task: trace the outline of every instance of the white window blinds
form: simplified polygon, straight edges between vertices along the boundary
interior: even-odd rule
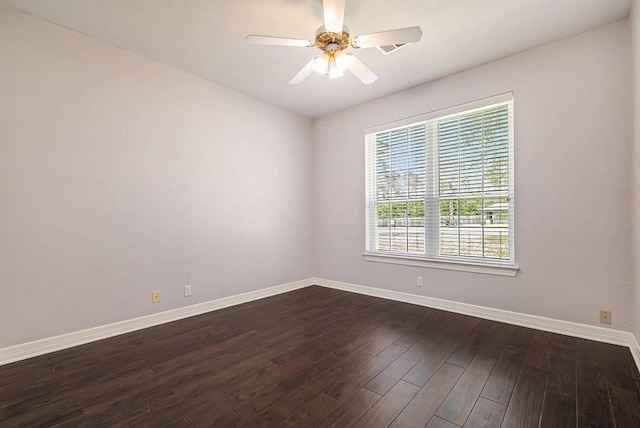
[[[426,127],[422,125],[394,130],[378,134],[375,141],[376,159],[376,198],[374,210],[377,214],[378,240],[378,250],[420,253],[424,251],[424,207],[426,163],[425,154],[425,135]]]
[[[367,166],[367,251],[394,254],[406,254],[414,256],[470,258],[484,260],[513,262],[513,95],[509,95],[482,101],[390,125],[385,129],[377,129],[366,134]]]

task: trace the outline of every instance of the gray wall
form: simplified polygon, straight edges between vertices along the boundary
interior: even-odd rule
[[[637,36],[631,45],[629,27],[640,35],[637,0],[632,22],[625,21],[476,68],[312,122],[166,66],[0,6],[0,327],[0,348],[315,276],[594,325],[600,308],[613,310],[614,329],[633,331],[640,338],[640,317],[633,322],[640,306],[640,266],[632,267],[640,248],[640,228],[631,236],[631,201],[635,201],[634,224],[640,224],[640,175],[632,165],[640,165],[640,49]],[[510,91],[515,92],[516,160],[516,258],[522,272],[512,278],[364,262],[364,128]],[[151,290],[162,290],[162,303],[151,305]],[[631,96],[631,48],[636,66],[633,76],[635,91]],[[193,297],[181,296],[186,282],[193,284]],[[424,277],[424,288],[415,288],[417,274]],[[633,99],[635,122],[629,119]]]
[[[318,120],[314,124],[314,149],[315,275],[324,278],[599,326],[599,309],[612,309],[613,328],[629,331],[632,324],[630,297],[632,268],[630,254],[631,142],[629,78],[629,22],[624,21],[479,67]],[[515,278],[410,267],[363,261],[362,254],[365,244],[364,163],[363,133],[366,128],[510,91],[515,93],[515,241],[516,261],[522,269]],[[424,288],[416,288],[416,275],[424,276]]]
[[[632,331],[637,339],[640,339],[640,0],[634,0],[630,18],[632,42],[632,50],[631,54],[633,61],[632,71],[633,105],[631,121],[633,125],[633,154],[632,158],[633,168],[633,193],[632,197],[633,205],[633,213],[632,222],[634,230],[633,239],[633,247],[632,258],[634,271],[633,274],[633,298],[631,301],[634,318],[634,327]]]
[[[155,62],[0,5],[0,287],[0,348],[307,278],[311,272],[311,121]],[[151,290],[162,291],[162,302],[152,305]],[[194,295],[185,299],[182,287],[190,281]]]

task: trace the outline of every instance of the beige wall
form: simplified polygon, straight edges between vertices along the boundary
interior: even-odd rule
[[[629,299],[631,287],[630,226],[631,168],[630,156],[629,33],[628,22],[624,21],[479,67],[317,120],[314,125],[315,199],[315,274],[319,277],[593,325],[599,325],[599,308],[612,309],[614,329],[631,330],[632,319]],[[511,278],[366,262],[362,258],[365,244],[364,165],[363,133],[366,128],[510,91],[515,93],[515,171],[516,260],[522,269],[516,278]],[[416,288],[417,275],[424,277],[424,287]]]
[[[310,121],[171,68],[0,5],[0,348],[306,278],[311,274],[311,167]],[[162,303],[151,305],[151,290],[162,290]],[[191,282],[194,295],[185,299],[182,286]]]

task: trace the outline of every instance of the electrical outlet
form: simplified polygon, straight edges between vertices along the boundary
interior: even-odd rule
[[[184,296],[186,297],[191,296],[192,292],[191,286],[192,285],[188,284],[184,286]]]
[[[416,285],[418,287],[422,287],[423,285],[423,280],[422,276],[417,276]]]
[[[160,294],[161,294],[160,291],[153,291],[152,294],[152,303],[156,303],[160,302],[161,299]]]
[[[607,324],[611,324],[611,311],[604,310],[600,310],[600,323]]]

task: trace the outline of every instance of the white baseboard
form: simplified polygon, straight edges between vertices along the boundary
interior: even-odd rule
[[[318,278],[314,278],[312,282],[318,285],[330,288],[413,304],[472,316],[560,334],[629,347],[640,369],[640,349],[633,333],[627,332],[537,316],[469,304],[394,291]]]
[[[633,333],[565,321],[440,299],[319,278],[308,279],[232,296],[146,316],[13,346],[0,349],[0,365],[6,364],[134,331],[190,317],[314,285],[433,308],[560,334],[629,347],[636,364],[640,370],[640,346]]]
[[[236,305],[268,297],[313,285],[312,279],[307,279],[250,292],[227,297],[137,318],[39,340],[0,349],[0,365],[3,365],[60,350],[147,328]]]
[[[636,339],[634,335],[632,335],[631,342],[629,346],[631,353],[638,368],[640,371],[640,345]]]

